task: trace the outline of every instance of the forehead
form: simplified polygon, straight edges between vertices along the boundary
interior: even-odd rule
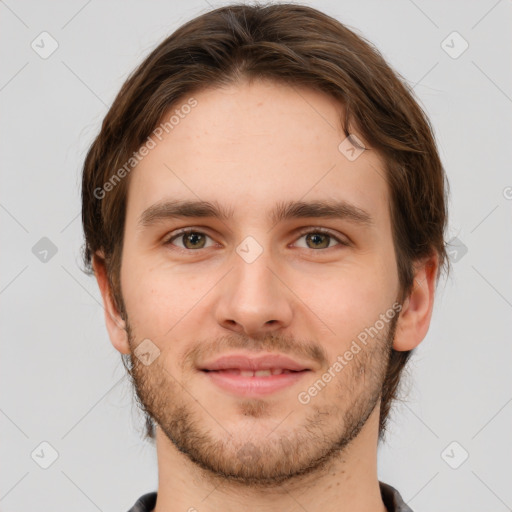
[[[367,150],[351,161],[339,147],[346,137],[341,126],[344,113],[342,105],[327,94],[307,88],[290,86],[268,81],[256,81],[219,88],[202,90],[177,102],[162,118],[164,124],[159,137],[152,135],[155,145],[131,172],[128,199],[127,220],[157,202],[170,199],[216,201],[240,215],[253,216],[263,210],[270,211],[277,201],[330,199],[348,201],[378,217],[387,211],[387,188],[384,178],[383,162],[373,150]]]

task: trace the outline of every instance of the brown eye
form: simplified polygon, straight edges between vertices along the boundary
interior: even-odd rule
[[[205,237],[201,233],[192,232],[182,235],[182,239],[186,248],[191,249],[203,248],[205,243]]]
[[[317,249],[328,248],[331,238],[330,236],[323,233],[310,233],[306,235],[306,241],[311,243],[313,246],[309,248]]]
[[[316,250],[319,249],[327,249],[332,248],[337,245],[340,246],[347,246],[350,244],[329,231],[319,228],[315,228],[304,232],[300,235],[300,239],[304,238],[306,244],[298,247]],[[331,244],[332,240],[333,241],[338,243]]]
[[[199,231],[189,230],[185,230],[173,236],[164,243],[167,245],[177,245],[177,247],[186,250],[193,250],[202,249],[206,247],[207,238],[211,238],[209,236]],[[177,240],[180,241],[182,245],[173,243]]]

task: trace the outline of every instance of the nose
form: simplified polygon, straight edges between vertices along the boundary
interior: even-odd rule
[[[248,263],[236,254],[234,256],[234,267],[217,291],[218,295],[217,305],[215,310],[216,320],[223,328],[255,338],[261,337],[284,329],[290,325],[293,315],[292,300],[293,294],[285,284],[276,266],[264,251],[255,261]]]

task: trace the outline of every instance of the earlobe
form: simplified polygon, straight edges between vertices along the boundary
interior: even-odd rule
[[[112,344],[118,351],[124,354],[129,354],[130,350],[128,336],[126,329],[126,323],[115,305],[112,290],[108,279],[105,261],[102,251],[99,251],[93,255],[92,264],[96,279],[102,296],[107,330]]]
[[[411,350],[420,344],[427,334],[431,319],[433,309],[435,289],[438,267],[438,256],[435,254],[418,263],[415,267],[414,283],[411,291],[404,301],[400,314],[393,344],[393,348],[398,351],[407,351]]]

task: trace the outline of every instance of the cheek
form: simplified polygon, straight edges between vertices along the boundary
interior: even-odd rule
[[[346,269],[340,269],[314,277],[296,274],[297,280],[293,288],[305,305],[300,305],[299,308],[306,308],[306,316],[318,326],[319,332],[323,333],[332,340],[333,348],[339,351],[367,327],[374,325],[379,316],[392,307],[395,298],[393,285],[389,273],[383,272],[382,267],[376,263],[372,265],[353,265]]]
[[[172,287],[164,285],[162,281],[158,279],[158,274],[147,266],[147,262],[137,261],[133,258],[127,257],[123,263],[121,271],[121,283],[124,300],[131,324],[138,336],[143,335],[150,338],[162,332],[164,322],[169,323],[172,319],[170,313],[174,310],[169,300],[173,298]],[[165,289],[167,291],[166,295],[162,296]]]
[[[170,268],[165,269],[160,266],[148,266],[148,262],[137,261],[128,259],[123,263],[121,275],[123,295],[131,325],[138,334],[157,340],[166,335],[182,319],[188,315],[210,286],[201,286],[199,280]]]

